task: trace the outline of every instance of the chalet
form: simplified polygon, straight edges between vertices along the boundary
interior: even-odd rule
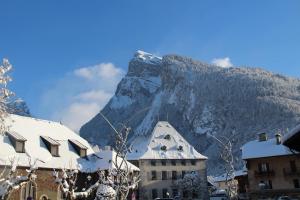
[[[175,130],[172,125],[165,121],[159,121],[154,128],[150,137],[148,136],[141,135],[135,138],[133,142],[131,152],[128,156],[128,160],[140,168],[141,181],[139,184],[139,192],[138,199],[147,200],[159,198],[178,197],[181,199],[207,199],[207,187],[206,164],[207,157],[204,156],[199,153]],[[187,174],[192,172],[199,174],[201,178],[201,183],[198,184],[201,188],[201,192],[197,191],[191,191],[184,189],[178,184],[178,180],[182,180]]]
[[[276,138],[268,139],[266,132],[258,135],[258,139],[247,143],[242,148],[242,159],[246,161],[246,165],[248,172],[249,194],[252,199],[265,198],[272,198],[284,195],[287,195],[291,197],[300,198],[300,169],[299,171],[300,162],[299,153],[292,151],[281,143],[282,138],[280,134],[276,134]]]
[[[17,172],[20,176],[26,174],[26,170],[31,166],[32,162],[35,162],[37,168],[36,173],[37,177],[34,182],[30,182],[23,186],[18,190],[16,190],[11,194],[10,199],[22,200],[33,199],[62,199],[62,194],[61,189],[56,183],[53,174],[53,170],[59,171],[63,169],[71,170],[75,169],[80,171],[80,176],[86,180],[79,180],[78,188],[84,188],[86,183],[87,174],[95,176],[97,170],[104,170],[113,169],[115,162],[121,163],[133,171],[140,171],[137,167],[128,162],[123,163],[120,158],[116,158],[116,152],[110,149],[101,151],[95,153],[87,141],[65,126],[60,123],[32,118],[15,115],[9,115],[5,120],[5,124],[8,128],[4,134],[0,134],[0,172],[10,166],[12,160],[17,161]]]

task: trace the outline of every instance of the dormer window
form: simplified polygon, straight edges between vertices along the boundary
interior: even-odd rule
[[[179,145],[177,150],[179,151],[183,151],[183,146],[180,145],[180,147]]]
[[[170,134],[166,134],[168,135],[165,135],[164,139],[168,140],[172,139],[171,138]]]
[[[51,154],[51,155],[55,157],[59,157],[59,149],[60,143],[48,136],[41,136],[41,138],[45,144],[47,148]]]
[[[87,150],[88,148],[84,145],[78,141],[73,139],[69,139],[70,144],[71,144],[76,151],[80,157],[85,157],[87,154]]]
[[[164,145],[162,146],[161,147],[162,152],[163,151],[167,151],[167,147]]]
[[[25,143],[27,140],[22,136],[15,132],[9,131],[11,132],[7,132],[7,136],[8,135],[10,141],[14,147],[16,152],[19,153],[25,153]]]

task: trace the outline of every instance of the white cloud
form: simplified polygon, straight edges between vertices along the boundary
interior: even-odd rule
[[[122,69],[115,66],[111,63],[102,63],[97,65],[80,68],[68,73],[61,79],[55,82],[54,86],[45,92],[42,98],[41,109],[48,110],[49,118],[56,121],[60,121],[75,131],[79,131],[80,127],[98,113],[106,104],[113,95],[117,85],[125,73]]]
[[[91,79],[100,78],[104,78],[106,79],[113,78],[123,73],[123,72],[120,68],[116,68],[112,63],[102,63],[94,66],[81,68],[74,71],[74,73],[76,76],[91,80]]]
[[[232,67],[233,65],[231,62],[229,57],[224,57],[226,58],[215,58],[212,60],[212,64],[216,65],[217,66],[225,68]]]

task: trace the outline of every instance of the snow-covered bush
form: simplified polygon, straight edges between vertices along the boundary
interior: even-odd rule
[[[192,172],[186,173],[183,178],[176,181],[176,185],[181,189],[184,191],[187,191],[193,194],[193,196],[197,196],[197,198],[204,199],[207,197],[207,185],[206,181],[203,177],[199,172],[194,171]]]

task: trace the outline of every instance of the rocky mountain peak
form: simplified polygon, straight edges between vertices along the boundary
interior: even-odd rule
[[[221,173],[223,169],[218,153],[219,149],[218,143],[210,136],[229,138],[234,135],[234,154],[236,158],[236,168],[241,167],[240,147],[249,140],[255,139],[258,132],[266,132],[271,135],[279,131],[283,133],[300,122],[300,80],[276,74],[257,68],[223,68],[201,62],[180,55],[168,55],[161,58],[145,52],[138,51],[130,62],[127,75],[120,82],[114,95],[101,112],[117,127],[124,124],[133,128],[129,138],[133,138],[137,135],[149,135],[157,122],[162,120],[169,121],[183,136],[189,142],[202,154],[208,157],[209,174]],[[113,143],[113,132],[99,114],[80,129],[80,134],[89,141],[102,146]]]

